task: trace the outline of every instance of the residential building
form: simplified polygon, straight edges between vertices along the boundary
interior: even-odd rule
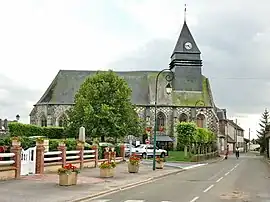
[[[232,120],[227,120],[227,142],[229,146],[229,151],[231,152],[235,152],[236,147],[238,146],[239,150],[242,152],[244,152],[245,143],[244,138],[244,129],[243,129],[236,123]]]

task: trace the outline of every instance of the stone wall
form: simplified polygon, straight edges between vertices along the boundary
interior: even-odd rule
[[[173,107],[168,106],[168,107],[157,107],[157,113],[162,113],[166,116],[165,123],[165,129],[164,133],[170,136],[174,136],[174,122],[178,123],[181,114],[185,114],[188,118],[188,121],[196,121],[196,117],[200,114],[204,115],[205,119],[205,123],[204,126],[212,131],[217,134],[219,133],[219,128],[218,119],[213,109],[214,108],[201,108],[177,107]],[[72,106],[70,105],[39,105],[35,106],[31,113],[30,118],[30,123],[36,125],[41,125],[41,118],[46,117],[48,126],[58,126],[59,120],[63,115],[66,115],[66,110]],[[154,127],[154,108],[152,105],[151,107],[137,106],[136,110],[140,118],[145,119],[146,121],[146,117],[149,116],[149,126]]]

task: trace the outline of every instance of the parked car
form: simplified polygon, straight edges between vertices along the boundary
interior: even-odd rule
[[[154,146],[150,144],[142,144],[134,148],[132,148],[132,153],[135,153],[137,155],[142,156],[142,158],[147,158],[145,157],[151,156],[149,157],[153,156],[154,148]],[[156,147],[156,155],[159,156],[163,158],[167,155],[167,151],[162,149],[160,149]]]
[[[124,144],[125,148],[125,155],[126,157],[130,155],[130,147],[132,151],[133,148],[135,148],[135,146],[131,144],[131,145],[127,143]]]

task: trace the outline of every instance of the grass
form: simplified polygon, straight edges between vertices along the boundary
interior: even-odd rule
[[[166,161],[171,162],[175,161],[175,162],[179,161],[179,162],[183,161],[181,162],[189,162],[191,161],[191,157],[188,156],[186,157],[185,158],[184,151],[169,151],[168,154],[170,154],[166,157]]]
[[[184,151],[169,151],[168,154],[170,155],[166,156],[166,161],[169,162],[191,162],[191,156],[189,156],[185,157],[184,155]],[[148,158],[148,160],[153,160],[153,158]]]

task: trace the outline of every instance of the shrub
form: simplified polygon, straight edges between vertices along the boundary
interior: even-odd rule
[[[68,134],[64,133],[64,128],[62,127],[42,127],[34,125],[28,124],[24,124],[15,122],[13,123],[9,123],[8,128],[9,126],[9,131],[11,136],[28,136],[26,137],[33,136],[44,136],[50,139],[55,139],[70,138],[74,138],[75,136],[75,134]]]

